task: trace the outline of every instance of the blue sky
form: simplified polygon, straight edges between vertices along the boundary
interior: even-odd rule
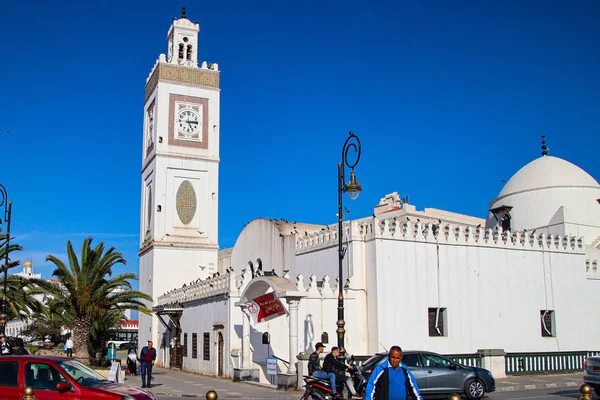
[[[166,32],[184,4],[190,20],[201,23],[200,60],[220,63],[221,81],[220,247],[232,246],[245,223],[259,216],[317,223],[335,223],[337,202],[336,165],[349,129],[361,138],[364,153],[355,172],[364,189],[357,201],[344,200],[352,218],[369,216],[381,197],[396,190],[419,208],[432,207],[484,217],[490,200],[519,168],[540,155],[540,132],[547,132],[550,154],[567,159],[600,179],[598,156],[600,121],[600,1],[371,1],[212,2],[134,1],[58,2],[4,0],[0,17],[1,50],[0,139],[3,184],[14,204],[12,232],[24,249],[18,258],[33,261],[36,271],[49,278],[53,268],[43,261],[48,253],[64,257],[67,238],[78,248],[88,234],[118,248],[129,262],[116,270],[138,272],[138,243],[144,83],[159,53],[166,53]]]

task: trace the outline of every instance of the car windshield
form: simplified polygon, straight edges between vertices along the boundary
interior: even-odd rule
[[[72,378],[78,383],[83,386],[87,386],[95,384],[99,382],[107,382],[107,380],[101,375],[92,369],[78,361],[72,360],[63,361],[57,362],[57,365],[63,370]]]
[[[375,366],[379,364],[381,361],[386,359],[387,355],[387,353],[381,354],[383,353],[378,353],[380,354],[376,354],[365,361],[362,365],[363,368],[370,368]]]

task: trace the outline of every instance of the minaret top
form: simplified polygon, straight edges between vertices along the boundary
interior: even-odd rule
[[[548,153],[549,149],[546,144],[545,138],[545,134],[541,134],[542,142],[542,147],[541,145],[542,151],[542,156],[546,156]]]
[[[168,53],[167,62],[173,64],[181,65],[191,67],[198,67],[198,40],[200,25],[193,23],[187,19],[187,13],[185,5],[181,11],[181,18],[174,20],[168,32]]]

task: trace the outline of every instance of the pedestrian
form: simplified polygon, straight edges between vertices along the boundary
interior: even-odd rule
[[[345,382],[352,396],[351,399],[362,399],[362,396],[358,395],[354,387],[351,377],[346,375],[345,371],[353,370],[353,367],[347,365],[339,360],[338,359],[340,352],[339,348],[334,346],[331,349],[330,353],[325,357],[323,365],[323,371],[330,373],[334,373],[336,377],[336,382]]]
[[[24,347],[24,343],[22,338],[16,338],[15,341],[15,347],[13,351],[12,352],[13,355],[28,355],[29,353]]]
[[[325,379],[329,379],[332,390],[332,394],[336,392],[336,378],[335,373],[329,372],[325,372],[320,365],[319,356],[324,350],[325,346],[323,343],[319,342],[315,346],[315,351],[309,357],[308,368],[309,376]]]
[[[365,398],[367,400],[406,400],[410,399],[417,400],[422,400],[418,386],[414,377],[406,365],[401,363],[402,357],[402,349],[398,346],[392,346],[389,351],[387,361],[375,367],[368,381]]]
[[[3,355],[10,355],[11,353],[11,347],[9,343],[7,342],[6,337],[4,334],[0,333],[0,354]]]
[[[142,388],[151,388],[152,372],[152,368],[155,362],[156,356],[156,350],[153,346],[153,341],[149,340],[146,346],[143,347],[140,354],[141,369],[142,381]]]
[[[66,341],[66,345],[65,343],[67,357],[72,357],[74,343],[70,336]]]
[[[137,357],[136,350],[132,347],[130,347],[128,354],[127,364],[129,373],[131,375],[137,375]]]

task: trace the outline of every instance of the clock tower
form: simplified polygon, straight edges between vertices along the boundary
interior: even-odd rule
[[[198,63],[199,25],[188,20],[183,8],[181,18],[174,20],[167,34],[168,57],[161,53],[146,82],[142,148],[140,242],[140,290],[152,296],[154,300],[168,291],[198,279],[204,279],[217,271],[218,257],[218,186],[220,111],[219,73],[217,64]],[[157,316],[139,315],[139,342],[141,347],[148,340],[153,340],[155,347],[160,348],[159,323]]]

